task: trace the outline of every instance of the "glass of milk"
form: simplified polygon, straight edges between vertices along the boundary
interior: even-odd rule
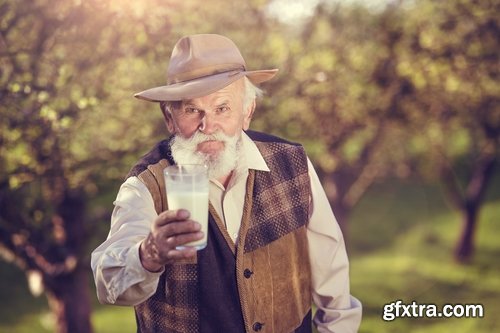
[[[181,249],[191,245],[199,250],[205,248],[207,243],[208,225],[208,200],[209,190],[208,169],[206,165],[196,164],[184,164],[182,165],[171,165],[164,169],[164,171],[168,209],[174,210],[183,208],[190,212],[190,219],[200,223],[202,232],[204,233],[204,238],[200,240],[188,243],[182,246],[178,246],[177,249]]]

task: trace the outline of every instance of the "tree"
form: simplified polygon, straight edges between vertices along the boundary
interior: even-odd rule
[[[407,18],[405,39],[400,46],[403,50],[398,66],[398,73],[409,80],[415,88],[415,94],[407,103],[406,113],[411,122],[413,137],[408,140],[408,149],[414,157],[414,163],[419,173],[427,179],[436,178],[442,182],[445,195],[454,207],[462,213],[463,225],[461,236],[457,243],[455,254],[457,261],[468,261],[473,253],[474,234],[480,209],[500,156],[500,91],[498,82],[499,72],[499,20],[495,14],[500,8],[498,1],[458,1],[448,2],[418,1],[414,10]]]
[[[31,281],[41,280],[56,320],[57,332],[91,332],[88,281],[88,244],[100,218],[90,211],[89,203],[102,187],[121,176],[116,171],[125,161],[127,154],[137,152],[138,142],[151,134],[152,129],[129,120],[134,108],[119,103],[124,90],[137,81],[126,74],[131,66],[143,66],[142,62],[131,62],[130,57],[134,52],[146,56],[146,40],[142,37],[151,29],[168,31],[168,21],[143,21],[140,15],[141,6],[135,5],[130,12],[97,2],[87,2],[80,4],[64,1],[3,1],[0,5],[0,60],[1,64],[0,89],[0,116],[2,120],[0,124],[0,244],[4,255],[25,271]],[[126,129],[137,132],[125,141],[122,134]]]

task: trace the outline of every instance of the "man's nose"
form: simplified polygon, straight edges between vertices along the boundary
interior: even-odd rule
[[[216,132],[218,128],[217,126],[218,126],[217,122],[214,118],[214,117],[206,113],[205,113],[202,118],[199,126],[199,130],[205,134],[212,134]]]

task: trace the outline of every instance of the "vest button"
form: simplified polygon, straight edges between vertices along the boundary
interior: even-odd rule
[[[261,330],[264,324],[259,322],[255,322],[252,327],[255,332],[256,330],[256,332]]]
[[[251,270],[247,269],[245,269],[243,273],[244,277],[248,279],[249,278],[250,278],[253,273]]]

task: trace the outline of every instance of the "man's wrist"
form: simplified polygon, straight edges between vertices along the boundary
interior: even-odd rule
[[[147,238],[143,240],[139,248],[139,256],[142,266],[147,270],[151,272],[158,272],[162,270],[163,266],[158,260],[159,256],[157,247],[154,241],[152,234],[150,233]]]

